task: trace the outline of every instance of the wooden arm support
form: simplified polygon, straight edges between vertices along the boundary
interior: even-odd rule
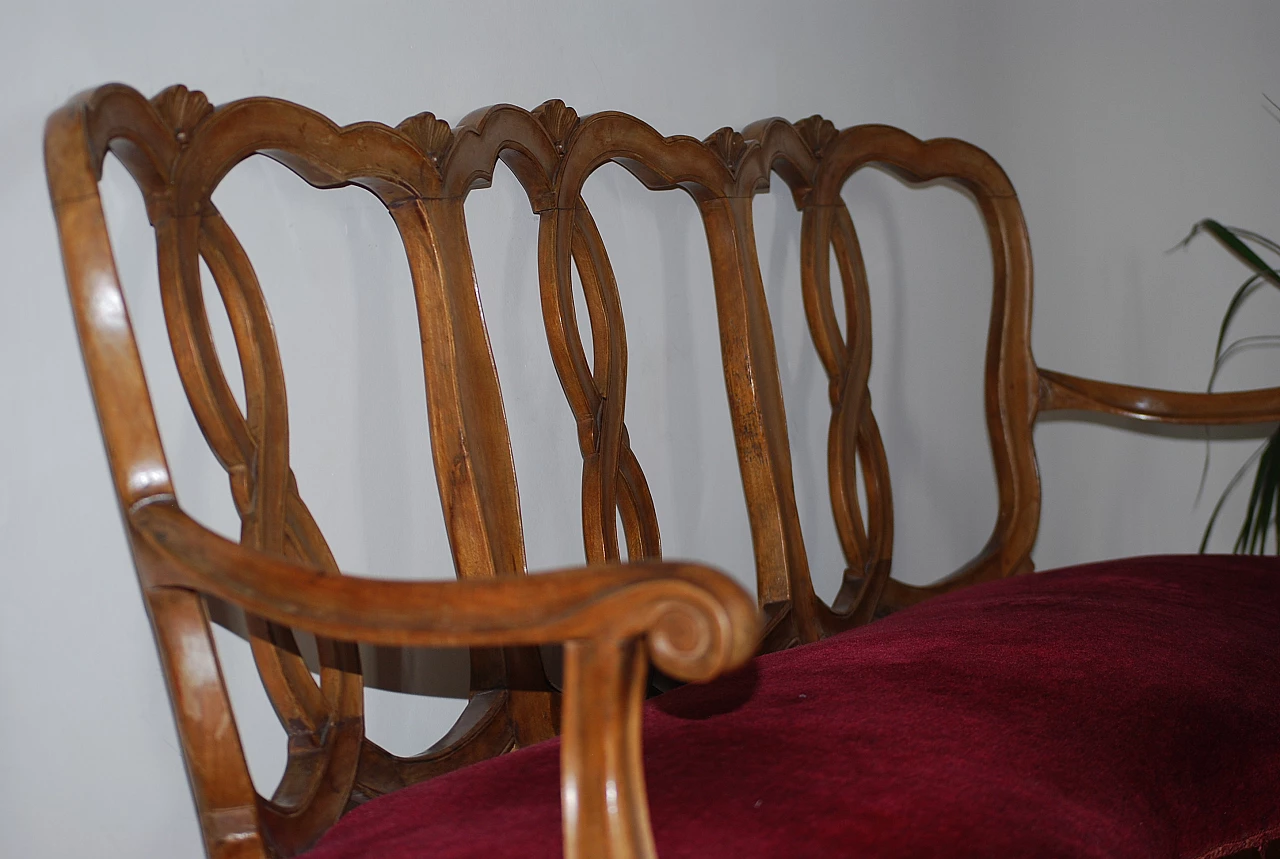
[[[1081,378],[1040,368],[1039,375],[1041,380],[1039,411],[1068,410],[1096,411],[1145,421],[1189,425],[1241,424],[1280,421],[1280,387],[1237,392],[1211,393],[1179,392],[1130,386]]]
[[[628,859],[655,856],[644,783],[641,750],[642,707],[648,659],[675,678],[703,681],[744,663],[757,647],[760,623],[755,602],[731,579],[708,567],[689,563],[643,562],[595,566],[499,579],[452,582],[384,580],[331,575],[242,547],[207,530],[170,501],[159,500],[134,509],[127,518],[146,591],[189,590],[226,600],[257,616],[332,639],[395,646],[491,646],[565,643],[565,680],[561,754],[565,857]]]

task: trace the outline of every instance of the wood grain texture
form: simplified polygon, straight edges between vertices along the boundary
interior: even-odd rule
[[[201,93],[172,86],[150,100],[120,84],[79,95],[49,118],[45,140],[46,167],[74,316],[116,490],[166,677],[208,856],[285,858],[305,851],[344,811],[372,797],[561,733],[565,856],[631,859],[655,855],[643,777],[640,718],[648,662],[680,680],[704,681],[762,651],[814,641],[949,589],[1030,570],[1041,508],[1032,429],[1039,412],[1074,408],[1178,424],[1280,420],[1280,388],[1222,395],[1156,391],[1083,379],[1038,368],[1031,352],[1032,268],[1026,225],[1011,182],[989,154],[960,140],[922,141],[886,125],[840,128],[819,116],[721,128],[706,138],[666,137],[637,118],[613,111],[583,116],[556,99],[531,110],[501,104],[471,113],[455,125],[424,111],[393,127],[370,121],[342,127],[299,105],[258,97],[214,107]],[[301,496],[290,464],[287,389],[270,312],[251,262],[210,197],[231,168],[254,154],[274,159],[317,188],[360,185],[385,204],[403,240],[417,307],[433,460],[457,582],[417,582],[344,576]],[[990,538],[976,558],[933,586],[909,586],[891,578],[895,521],[888,461],[868,390],[873,348],[870,294],[857,231],[841,195],[851,175],[870,165],[889,170],[911,185],[948,180],[973,198],[985,222],[994,274],[983,386],[999,503]],[[581,193],[586,180],[605,163],[618,163],[650,190],[683,190],[698,210],[708,242],[725,387],[755,561],[756,600],[719,572],[696,564],[663,562],[658,514],[627,428],[628,351],[624,309],[607,248]],[[581,523],[586,567],[528,576],[515,469],[499,380],[480,302],[464,206],[470,192],[488,187],[499,160],[518,178],[538,223],[538,270],[543,329],[582,453]],[[107,151],[120,159],[139,186],[156,235],[161,303],[173,356],[195,419],[227,476],[242,528],[238,543],[225,540],[191,520],[177,503],[112,255],[97,187]],[[780,176],[800,214],[801,303],[829,391],[828,472],[831,508],[845,564],[840,592],[829,605],[814,593],[800,522],[772,319],[758,259],[751,205]],[[364,737],[363,678],[357,644],[470,647],[472,700],[447,737],[418,756],[395,756]],[[289,738],[285,775],[270,799],[255,793],[212,638],[208,599],[243,609],[263,685]],[[214,346],[200,276],[203,259],[231,323],[246,398],[241,411]],[[538,646],[565,644],[563,696],[546,679]],[[318,667],[299,656],[298,631],[317,636]],[[587,319],[576,318],[575,270]]]

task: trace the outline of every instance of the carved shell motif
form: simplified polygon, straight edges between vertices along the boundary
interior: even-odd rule
[[[178,141],[184,144],[188,141],[192,132],[214,109],[203,92],[190,90],[182,85],[175,85],[167,88],[151,99],[151,103],[156,109],[165,123],[173,130]]]
[[[731,173],[735,176],[748,149],[748,144],[742,134],[729,127],[723,127],[714,132],[703,141],[704,145],[717,155]]]
[[[567,140],[579,123],[578,113],[559,99],[552,99],[543,103],[531,111],[547,131],[559,152],[564,153]]]
[[[792,124],[802,139],[808,146],[815,156],[820,155],[824,148],[836,137],[838,133],[833,123],[817,114],[798,121]]]
[[[431,112],[424,112],[403,120],[396,128],[437,164],[442,163],[454,143],[454,133],[448,122],[437,118]]]

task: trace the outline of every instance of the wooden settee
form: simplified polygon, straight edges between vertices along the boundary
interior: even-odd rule
[[[1070,408],[1170,423],[1221,424],[1280,420],[1280,389],[1224,394],[1171,393],[1087,380],[1038,368],[1029,345],[1033,270],[1021,207],[1007,176],[985,152],[957,140],[920,141],[895,128],[770,119],[706,138],[666,137],[625,113],[580,116],[560,102],[478,110],[453,127],[425,112],[396,125],[337,125],[298,105],[260,97],[212,107],[201,93],[174,86],[151,98],[112,84],[78,96],[48,120],[45,158],[75,319],[124,520],[164,668],[208,856],[497,856],[1058,856],[1253,856],[1280,834],[1280,588],[1270,559],[1176,557],[1137,559],[1026,577],[1041,507],[1032,429],[1039,414]],[[227,171],[252,154],[266,154],[317,187],[363,186],[384,202],[405,243],[419,315],[434,462],[458,583],[342,577],[290,471],[285,382],[268,310],[245,252],[210,200]],[[971,193],[985,221],[995,269],[985,377],[986,416],[998,484],[998,513],[988,544],[970,563],[931,587],[910,586],[892,579],[893,511],[887,462],[867,392],[872,320],[858,239],[840,193],[851,173],[876,164],[914,184],[947,179]],[[704,220],[714,279],[724,374],[756,561],[755,600],[724,574],[697,564],[662,561],[654,505],[625,426],[627,375],[624,317],[606,251],[580,189],[604,162],[619,163],[649,188],[687,191]],[[514,470],[499,384],[475,285],[463,208],[469,192],[487,186],[499,158],[515,173],[540,221],[538,260],[547,343],[580,434],[585,568],[527,575]],[[774,174],[784,180],[801,214],[802,298],[814,345],[830,380],[829,493],[847,569],[832,605],[815,596],[797,514],[783,397],[752,225],[752,201]],[[243,528],[237,545],[187,516],[176,499],[109,245],[97,184],[109,150],[140,185],[157,239],[161,295],[174,357],[197,422],[227,472]],[[364,737],[361,667],[355,645],[471,647],[471,703],[439,746],[417,757],[396,757]],[[264,686],[290,738],[286,773],[271,799],[258,796],[250,779],[212,639],[209,602],[243,608]],[[214,349],[199,273],[204,259],[234,329],[247,408],[238,407]],[[650,662],[678,681],[717,681],[683,686],[644,705]],[[548,682],[539,645],[564,644],[563,692]],[[580,275],[593,348],[583,349],[570,267]],[[294,629],[318,636],[318,684],[300,653]],[[833,273],[847,314],[837,319]]]

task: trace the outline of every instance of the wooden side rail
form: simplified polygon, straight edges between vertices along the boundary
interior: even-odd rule
[[[1076,410],[1095,411],[1145,421],[1183,425],[1213,425],[1258,423],[1280,421],[1280,387],[1221,393],[1181,392],[1139,387],[1082,378],[1041,368],[1039,372],[1041,383],[1039,411]]]
[[[270,855],[260,840],[260,816],[288,816],[290,808],[258,798],[245,768],[228,766],[244,760],[198,595],[220,598],[268,621],[340,641],[399,646],[473,646],[565,644],[561,771],[565,856],[574,859],[642,859],[655,856],[644,783],[640,730],[648,661],[681,680],[704,681],[744,663],[757,648],[761,626],[754,601],[730,578],[703,565],[663,562],[611,564],[485,581],[446,582],[387,580],[330,575],[237,545],[200,526],[171,502],[157,501],[129,513],[130,532],[147,600],[155,620],[176,705],[191,718],[179,722],[212,856]],[[320,735],[356,729],[352,725],[334,724]],[[242,853],[248,842],[257,842],[257,852]]]
[[[1039,382],[1039,394],[1032,423],[1045,413],[1057,411],[1086,411],[1103,413],[1145,422],[1178,425],[1242,425],[1280,421],[1280,387],[1217,393],[1171,391],[1093,380],[1035,367]],[[890,578],[881,601],[882,610],[898,609],[979,580],[1031,571],[1029,556],[1014,564],[1001,553],[1002,545],[993,539],[972,562],[929,586],[913,586]],[[1036,530],[1028,536],[1034,541]]]

